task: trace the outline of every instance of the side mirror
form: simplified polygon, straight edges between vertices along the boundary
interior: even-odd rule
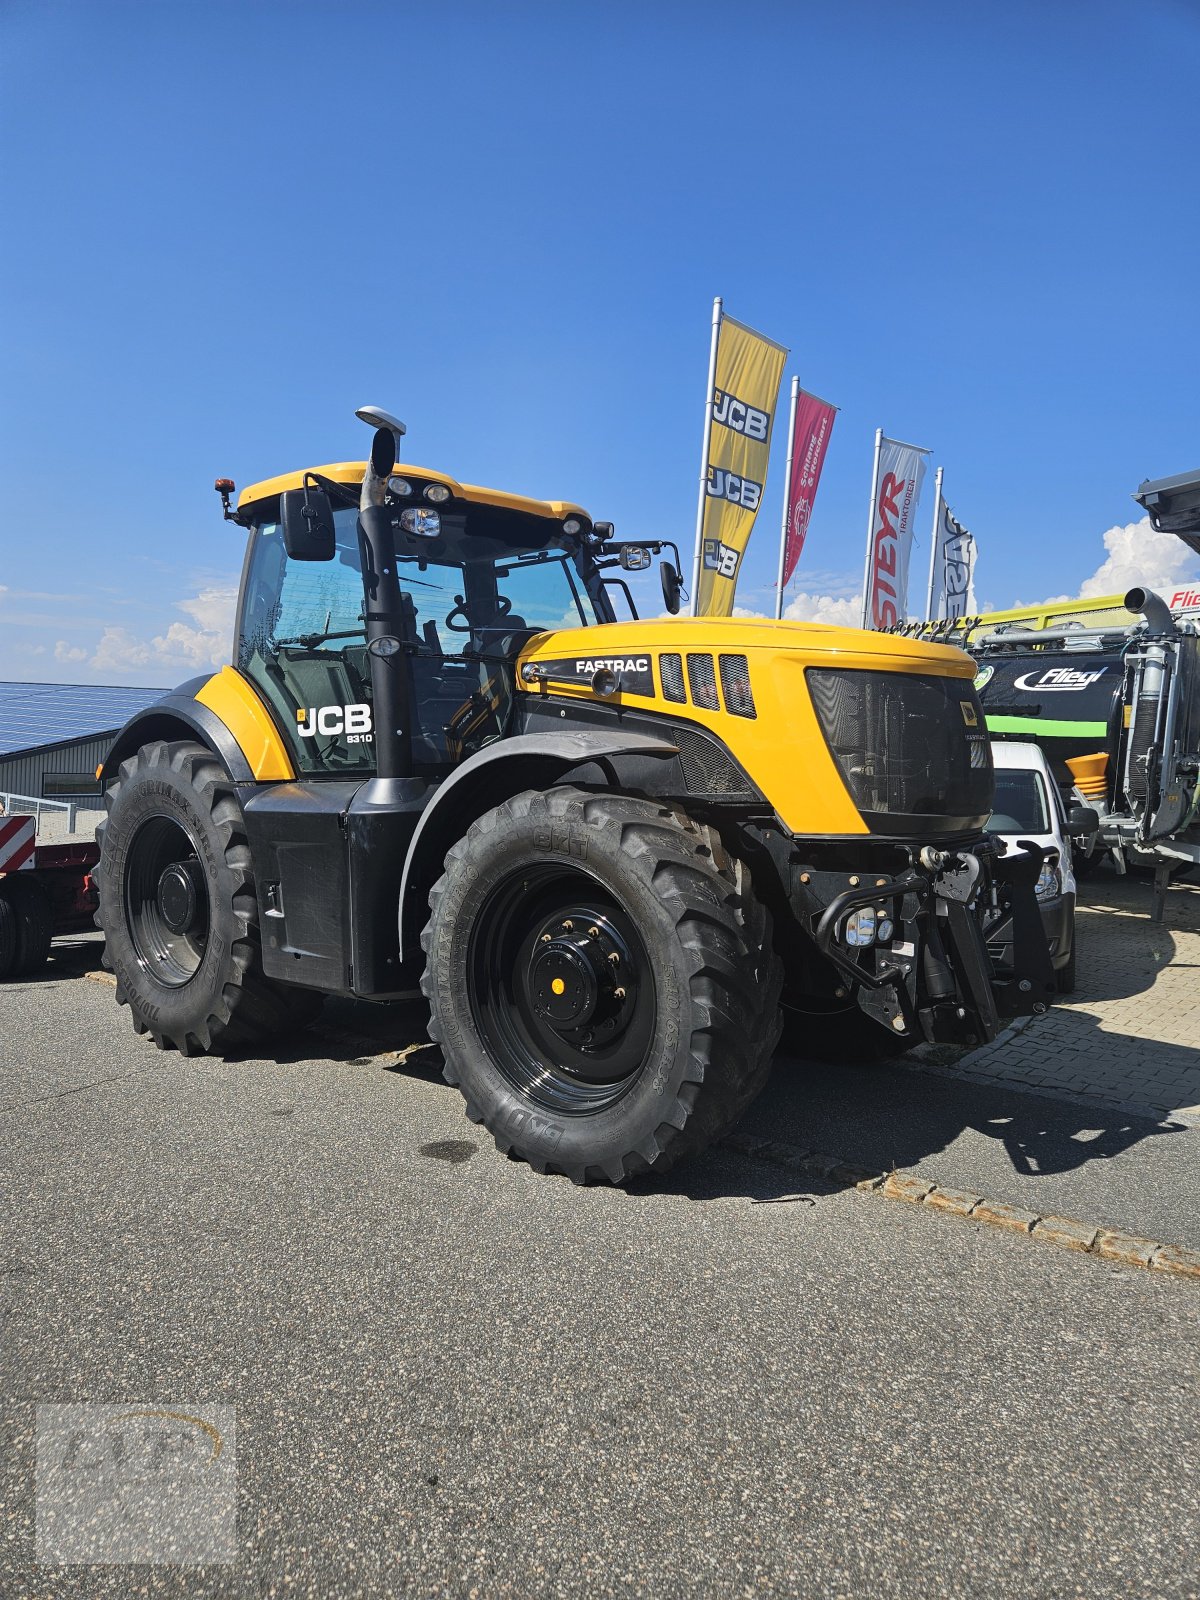
[[[1098,831],[1100,823],[1099,813],[1093,808],[1076,806],[1071,809],[1068,816],[1068,832],[1070,837],[1075,838],[1085,837]]]
[[[337,553],[333,510],[327,492],[312,487],[283,492],[280,503],[284,546],[289,559],[301,561],[332,561]]]
[[[670,562],[663,560],[660,564],[660,578],[664,604],[669,614],[676,615],[680,612],[682,579],[679,572]]]
[[[644,547],[633,545],[627,545],[620,548],[618,560],[621,568],[626,571],[640,571],[648,569],[651,564],[651,555],[649,550]]]

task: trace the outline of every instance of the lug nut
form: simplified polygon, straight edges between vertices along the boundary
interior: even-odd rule
[[[839,987],[835,989],[835,997],[840,998],[844,998],[848,992],[844,987]]]
[[[800,875],[800,883],[807,885],[811,880],[811,875],[806,872]]]
[[[608,960],[614,965],[620,964],[620,954],[614,951],[608,955]]]
[[[572,920],[568,919],[564,919],[561,924],[563,931],[571,931],[574,925]]]
[[[600,929],[596,926],[590,926],[587,931],[589,937],[595,939],[599,937],[600,933]]]
[[[626,997],[626,991],[624,987],[619,986],[613,990],[614,998],[618,1001],[623,1001]]]
[[[892,1019],[892,1027],[894,1031],[901,1032],[905,1032],[905,1024],[902,1016],[897,1016]]]
[[[848,881],[851,887],[855,887],[859,886],[860,882],[859,876],[855,875],[849,878]]]
[[[548,943],[552,942],[550,934],[543,934],[541,937],[541,943]]]

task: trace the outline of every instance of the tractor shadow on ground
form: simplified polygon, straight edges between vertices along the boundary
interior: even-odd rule
[[[912,1167],[951,1148],[965,1134],[976,1133],[1001,1144],[1015,1174],[1026,1177],[1063,1175],[1118,1156],[1141,1142],[1198,1130],[1160,1114],[1113,1110],[1086,1100],[1020,1092],[1010,1085],[961,1080],[909,1070],[900,1065],[834,1067],[779,1054],[768,1087],[740,1121],[736,1132],[776,1141],[876,1173]],[[819,1179],[800,1170],[774,1169],[750,1157],[718,1149],[656,1184],[643,1180],[631,1188],[650,1186],[701,1200],[738,1193],[757,1201],[772,1193],[828,1194],[848,1185]],[[1159,1044],[1155,1058],[1195,1075],[1200,1102],[1200,1070],[1194,1050]],[[1110,1049],[1122,1040],[1108,1033],[1097,1049]]]

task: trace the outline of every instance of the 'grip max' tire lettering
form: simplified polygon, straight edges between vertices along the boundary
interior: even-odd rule
[[[151,1035],[159,1049],[174,1047],[185,1055],[237,1048],[259,1038],[285,1035],[315,1017],[322,1001],[309,990],[268,980],[262,972],[260,934],[251,860],[241,809],[224,768],[208,749],[192,742],[145,744],[119,767],[119,777],[106,794],[106,816],[96,833],[102,852],[96,877],[100,900],[96,920],[106,937],[103,963],[116,977],[116,1001],[129,1006],[136,1032]],[[195,973],[185,983],[158,982],[140,956],[130,927],[125,887],[142,825],[163,817],[186,830],[194,845],[208,895],[209,926],[207,947]]]
[[[563,1173],[575,1182],[622,1182],[647,1171],[660,1173],[714,1141],[739,1116],[766,1081],[779,1032],[782,965],[773,948],[769,915],[753,892],[747,867],[726,851],[715,831],[665,804],[619,794],[597,794],[566,787],[521,794],[483,815],[447,854],[445,871],[430,894],[431,917],[421,940],[427,959],[422,984],[431,1009],[430,1033],[443,1048],[445,1078],[463,1093],[469,1118],[487,1126],[500,1150],[521,1157],[538,1170]],[[539,1098],[536,1077],[528,1092],[502,1066],[484,1038],[478,999],[472,1000],[473,954],[499,896],[520,907],[525,888],[556,872],[575,872],[594,884],[646,955],[641,987],[653,986],[655,1019],[643,1054],[618,1095],[560,1109]],[[534,933],[530,959],[528,938],[504,983],[520,983],[522,970],[534,971],[540,935]]]

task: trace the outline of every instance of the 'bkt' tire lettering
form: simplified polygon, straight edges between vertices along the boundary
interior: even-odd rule
[[[337,705],[306,708],[297,711],[297,730],[302,738],[312,738],[316,733],[325,736],[370,734],[372,730],[371,707],[363,702],[344,706]]]
[[[723,468],[709,467],[706,489],[709,496],[724,499],[744,509],[757,511],[761,498],[763,486],[759,483],[731,472]]]
[[[535,1113],[522,1110],[513,1110],[505,1120],[506,1126],[515,1135],[519,1137],[523,1134],[541,1141],[544,1148],[555,1149],[561,1140],[563,1130],[561,1126],[548,1121]]]

